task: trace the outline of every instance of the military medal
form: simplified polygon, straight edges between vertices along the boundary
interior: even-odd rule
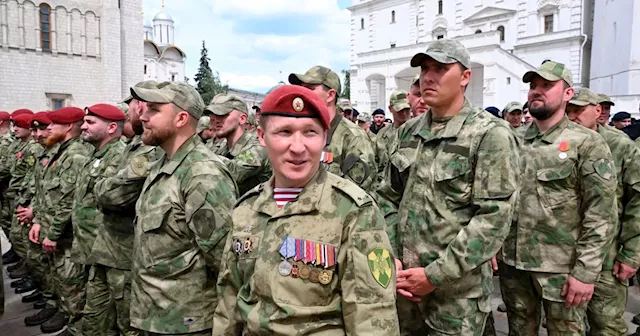
[[[566,153],[569,149],[569,145],[567,141],[563,141],[559,144],[558,149],[560,152],[558,155],[559,159],[564,160],[568,157],[568,154]]]
[[[239,239],[236,239],[234,243],[234,252],[238,255],[242,252],[243,248],[243,246],[242,241],[241,243]]]
[[[244,243],[244,251],[245,253],[249,253],[252,252],[252,242],[250,238],[247,238]]]
[[[318,269],[311,269],[311,270],[309,274],[309,281],[315,283],[319,282],[319,278],[320,272]]]
[[[310,275],[311,270],[310,269],[307,265],[302,265],[299,270],[299,277],[302,279],[308,279]]]
[[[288,276],[292,271],[292,266],[288,261],[284,260],[279,265],[279,271],[280,275],[284,276]]]
[[[332,271],[326,269],[321,271],[318,277],[319,282],[324,285],[326,285],[330,283],[332,279],[333,273]]]
[[[297,264],[293,264],[291,270],[291,276],[294,278],[298,278],[299,276],[299,266]]]

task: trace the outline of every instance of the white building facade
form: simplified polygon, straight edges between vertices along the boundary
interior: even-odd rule
[[[565,63],[573,73],[575,86],[592,86],[597,91],[610,94],[616,103],[627,100],[637,106],[640,82],[638,71],[640,38],[639,17],[640,0],[492,0],[354,0],[351,10],[351,103],[362,111],[369,112],[379,108],[387,109],[391,92],[397,88],[408,90],[412,79],[419,72],[419,68],[410,68],[409,61],[414,54],[425,51],[431,42],[443,38],[457,39],[469,49],[472,62],[472,78],[466,96],[477,106],[495,106],[501,109],[511,101],[526,101],[528,86],[521,81],[523,74],[549,59]],[[620,19],[617,24],[618,41],[612,43],[604,28],[598,31],[600,25],[611,25],[610,21],[618,17],[618,10],[623,11],[626,20]],[[614,53],[618,62],[615,67],[608,67],[607,57]],[[624,46],[622,55],[614,51]],[[592,71],[599,77],[593,80]],[[621,8],[613,9],[611,3]]]
[[[29,108],[35,110],[51,110],[66,106],[87,106],[98,103],[116,103],[127,95],[130,87],[143,79],[143,57],[141,4],[141,0],[53,0],[44,2],[24,0],[0,0],[0,110],[12,111],[19,108]]]
[[[145,22],[143,35],[144,37],[144,80],[185,82],[185,60],[186,56],[182,50],[174,44],[174,21],[170,15],[166,13],[163,4],[163,10],[156,14],[151,24]]]

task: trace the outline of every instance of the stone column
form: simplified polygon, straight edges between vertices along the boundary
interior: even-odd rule
[[[7,51],[9,43],[8,38],[8,19],[7,10],[8,12],[6,1],[0,0],[0,41],[2,45],[4,50]]]
[[[87,21],[86,16],[85,14],[81,14],[81,53],[83,58],[86,58],[87,54]]]
[[[51,36],[50,40],[52,55],[56,57],[58,52],[57,47],[57,39],[56,18],[56,10],[52,8],[51,10],[50,19],[50,28]]]
[[[40,21],[40,10],[39,6],[36,6],[35,9],[35,20],[34,18],[35,27],[34,31],[35,35],[35,48],[36,52],[41,52],[42,50],[42,39]]]
[[[67,29],[66,33],[67,37],[67,46],[68,44],[67,51],[67,55],[70,59],[71,58],[74,50],[73,51],[72,36],[72,16],[71,12],[67,12]]]
[[[18,45],[21,52],[24,52],[25,48],[25,36],[24,15],[24,5],[25,4],[21,3],[18,6],[18,33],[19,41]]]

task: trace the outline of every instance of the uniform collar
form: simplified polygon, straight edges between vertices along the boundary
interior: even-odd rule
[[[541,136],[541,140],[547,143],[554,143],[557,138],[559,137],[562,132],[568,125],[569,121],[566,114],[560,121],[551,127],[544,133],[541,134],[535,122],[532,123],[527,130],[524,136],[526,140],[532,140],[537,137]]]
[[[107,143],[99,150],[95,152],[94,158],[102,158],[109,150],[112,147],[119,142],[119,138],[114,138],[116,139],[113,139]]]
[[[252,137],[251,133],[247,131],[244,131],[240,138],[238,140],[229,151],[229,155],[233,157],[235,157],[239,155],[242,151],[244,147],[248,144]]]
[[[194,135],[183,143],[171,159],[168,159],[165,152],[162,157],[159,161],[162,166],[159,172],[164,173],[170,175],[174,173],[187,156],[201,141],[198,135]],[[169,161],[165,163],[166,159]]]
[[[343,116],[339,113],[338,112],[332,121],[331,121],[330,125],[330,129],[327,135],[326,146],[330,146],[332,137],[338,126],[342,121],[343,120]]]
[[[432,109],[425,113],[423,118],[419,122],[413,135],[417,135],[428,141],[435,139],[451,138],[455,138],[457,137],[466,121],[471,118],[474,109],[469,101],[465,97],[464,103],[459,113],[455,115],[452,119],[448,121],[444,129],[434,135],[431,131],[431,126],[433,118]]]

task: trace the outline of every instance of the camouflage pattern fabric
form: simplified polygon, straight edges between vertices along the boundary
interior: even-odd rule
[[[626,282],[622,282],[615,277],[611,271],[603,271],[595,284],[595,290],[591,300],[589,301],[586,314],[587,316],[589,327],[588,335],[598,336],[603,335],[627,335],[628,327],[623,317],[626,310],[628,297],[628,288]]]
[[[223,269],[218,281],[219,291],[222,295],[213,323],[213,335],[369,335],[398,335],[398,324],[395,303],[395,269],[390,251],[390,244],[384,230],[384,219],[369,195],[353,183],[321,169],[305,187],[296,199],[279,210],[273,197],[273,179],[253,189],[242,198],[233,213],[233,229],[227,240],[223,256]],[[285,238],[304,240],[316,246],[331,246],[335,248],[335,265],[323,268],[316,255],[316,266],[295,261],[288,248],[289,261],[300,268],[299,278],[292,273],[284,277],[279,265],[283,260],[280,251]],[[322,270],[332,275],[320,280],[318,275]],[[236,247],[238,242],[245,242],[246,247],[241,250]]]
[[[389,125],[382,128],[377,134],[375,143],[376,155],[376,162],[378,163],[377,174],[378,181],[381,181],[385,179],[387,175],[386,172],[386,168],[389,162],[389,154],[393,148],[397,139],[397,128],[393,125]]]
[[[221,156],[226,156],[228,153],[227,142],[226,138],[218,138],[214,137],[208,140],[205,146],[209,149],[214,153]]]
[[[517,221],[513,224],[502,249],[504,263],[526,271],[569,274],[583,283],[594,283],[599,275],[608,249],[612,241],[611,236],[617,226],[615,165],[606,142],[595,132],[573,123],[566,117],[541,135],[534,123],[526,131],[521,157],[522,179]]]
[[[87,270],[84,265],[72,262],[71,257],[71,249],[67,247],[62,249],[58,246],[58,251],[54,253],[50,259],[52,263],[50,267],[54,270],[53,280],[55,293],[59,296],[61,310],[68,318],[68,332],[72,335],[84,335],[82,329],[83,309],[86,302],[86,292]]]
[[[8,190],[9,183],[12,177],[11,170],[17,157],[17,154],[21,146],[26,145],[19,139],[15,139],[6,150],[0,162],[0,184],[2,184],[3,195],[2,196],[2,202],[0,210],[0,226],[9,240],[10,236],[11,221],[14,210],[12,202],[15,202],[16,195]]]
[[[237,189],[229,172],[223,162],[206,148],[197,135],[193,136],[181,146],[172,158],[163,157],[151,165],[150,172],[136,206],[136,218],[132,272],[131,325],[135,328],[158,333],[186,333],[211,329],[213,314],[218,301],[215,285],[219,272],[225,238],[231,226],[231,212],[237,196]]]
[[[329,172],[348,179],[354,182],[366,191],[369,191],[373,187],[376,177],[377,168],[374,148],[365,131],[356,125],[348,121],[338,114],[331,122],[331,128],[327,136],[327,142],[323,152],[332,154],[332,161],[324,163]]]
[[[443,125],[433,121],[431,111],[408,121],[399,128],[395,148],[391,151],[387,177],[378,191],[378,198],[384,213],[395,254],[406,268],[424,267],[428,278],[438,288],[424,300],[430,308],[422,309],[426,322],[431,329],[443,330],[450,322],[447,317],[436,313],[451,310],[456,312],[456,305],[462,306],[469,315],[456,314],[454,319],[461,325],[471,326],[473,333],[478,332],[475,328],[483,325],[490,308],[482,303],[491,295],[493,284],[490,260],[498,251],[509,229],[516,201],[519,178],[518,143],[507,123],[488,114],[466,101],[460,112]],[[453,306],[434,306],[435,302],[446,302],[450,299]],[[474,299],[459,302],[452,299]],[[456,329],[449,332],[457,333]]]
[[[396,295],[396,305],[398,316],[400,332],[400,335],[404,336],[423,335],[427,335],[429,330],[429,329],[425,322],[419,305],[410,301],[401,295]]]
[[[245,131],[242,135],[225,156],[228,160],[224,160],[227,166],[238,186],[240,196],[259,184],[266,181],[271,177],[272,173],[266,150],[250,132]]]

